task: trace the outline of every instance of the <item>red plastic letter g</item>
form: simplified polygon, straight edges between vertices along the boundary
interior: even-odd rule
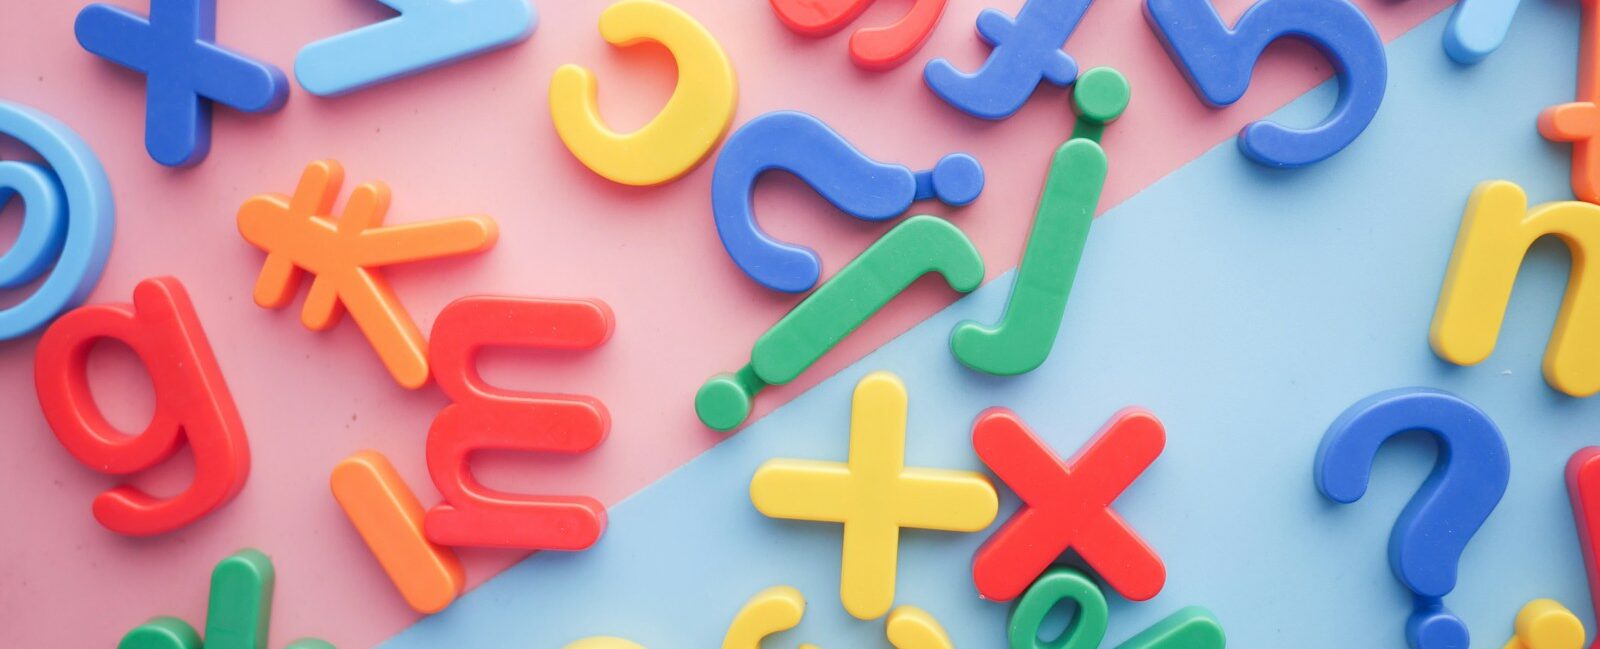
[[[244,486],[250,461],[245,429],[188,295],[176,278],[160,277],[143,281],[134,289],[134,302],[85,306],[60,317],[41,338],[35,361],[36,387],[45,418],[64,447],[82,463],[104,474],[123,475],[144,471],[172,456],[184,442],[192,448],[195,464],[194,480],[186,490],[168,499],[159,499],[126,484],[97,495],[91,510],[101,525],[118,533],[141,536],[159,534],[182,528],[228,502]],[[118,430],[107,421],[93,400],[87,380],[87,360],[94,343],[101,339],[115,339],[132,348],[150,375],[155,393],[155,412],[145,430],[135,437]]]

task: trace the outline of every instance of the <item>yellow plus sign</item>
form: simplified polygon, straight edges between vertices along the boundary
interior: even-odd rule
[[[770,517],[844,524],[840,593],[845,610],[859,619],[874,619],[888,612],[894,600],[899,529],[906,528],[967,532],[981,531],[996,518],[998,503],[995,488],[978,472],[904,467],[907,394],[902,382],[891,373],[877,371],[857,384],[853,398],[849,463],[780,459],[767,462],[754,475],[750,489],[755,508]]]

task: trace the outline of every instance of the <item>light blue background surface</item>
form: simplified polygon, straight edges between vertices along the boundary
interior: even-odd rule
[[[961,318],[997,319],[1011,281],[1004,276],[611,510],[611,527],[596,548],[578,554],[537,554],[387,643],[389,648],[486,647],[555,648],[589,635],[619,635],[654,649],[715,647],[740,604],[765,587],[789,583],[806,594],[810,606],[801,627],[767,642],[774,649],[811,641],[825,648],[886,647],[882,621],[853,621],[838,603],[839,526],[765,519],[748,502],[748,481],[759,463],[774,457],[844,459],[851,389],[859,378],[878,368],[897,372],[911,391],[908,462],[921,466],[981,468],[970,449],[970,423],[987,406],[1013,407],[1063,455],[1071,455],[1116,409],[1133,403],[1152,409],[1168,426],[1168,449],[1116,506],[1165,559],[1170,578],[1160,597],[1138,604],[1112,596],[1109,647],[1186,604],[1209,606],[1239,649],[1400,649],[1411,596],[1391,575],[1384,552],[1392,522],[1435,461],[1433,442],[1412,434],[1384,448],[1367,498],[1346,507],[1324,500],[1312,486],[1312,461],[1323,431],[1346,406],[1377,390],[1419,384],[1455,391],[1482,407],[1502,426],[1514,467],[1507,497],[1464,553],[1459,588],[1445,601],[1469,623],[1476,647],[1499,647],[1508,639],[1514,614],[1529,599],[1554,596],[1594,626],[1562,472],[1566,458],[1581,446],[1600,443],[1600,401],[1566,398],[1543,384],[1539,362],[1565,283],[1567,252],[1552,241],[1536,246],[1517,288],[1498,350],[1480,367],[1458,368],[1437,360],[1426,345],[1429,321],[1466,198],[1477,181],[1503,177],[1523,184],[1535,201],[1568,199],[1568,148],[1544,142],[1534,129],[1537,111],[1573,97],[1578,33],[1577,2],[1536,0],[1525,5],[1504,48],[1476,67],[1458,68],[1439,51],[1443,15],[1392,44],[1388,100],[1367,135],[1332,160],[1299,172],[1274,171],[1249,163],[1229,141],[1112,211],[1095,224],[1055,352],[1041,370],[1009,380],[982,376],[960,367],[945,347],[949,331]],[[937,617],[962,649],[1002,647],[1008,605],[978,600],[969,575],[971,553],[987,535],[913,531],[902,536],[897,604],[917,604]],[[1327,84],[1279,116],[1298,125],[1319,120],[1334,90]],[[1004,517],[1016,501],[1002,489]]]

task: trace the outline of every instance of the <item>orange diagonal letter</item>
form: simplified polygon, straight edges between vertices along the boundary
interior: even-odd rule
[[[318,161],[307,166],[292,197],[275,194],[258,195],[246,201],[238,213],[238,225],[243,238],[268,254],[254,289],[255,302],[266,309],[287,307],[298,289],[302,270],[315,275],[301,311],[301,322],[312,330],[324,330],[334,325],[346,308],[396,381],[409,389],[424,386],[429,376],[426,341],[377,268],[384,266],[482,251],[495,244],[497,226],[488,216],[472,215],[381,228],[390,201],[390,191],[381,181],[357,185],[338,220],[333,220],[332,208],[343,180],[343,170],[336,161]]]

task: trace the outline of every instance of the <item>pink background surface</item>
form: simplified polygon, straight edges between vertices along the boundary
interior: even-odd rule
[[[248,485],[233,503],[180,532],[145,540],[120,537],[99,527],[88,512],[91,497],[119,481],[79,465],[58,445],[39,413],[31,373],[36,336],[0,343],[1,507],[14,521],[0,538],[0,629],[15,646],[109,647],[127,630],[157,614],[203,623],[208,574],[215,561],[244,546],[271,554],[278,569],[272,645],[312,635],[344,647],[371,646],[415,620],[333,502],[326,479],[336,461],[366,447],[386,453],[425,504],[438,500],[422,460],[427,423],[446,400],[431,386],[412,393],[393,383],[351,321],[319,334],[298,324],[298,307],[269,312],[252,305],[249,292],[264,256],[237,236],[234,212],[252,194],[291,191],[305,163],[327,157],[345,164],[348,187],[371,178],[387,181],[395,192],[390,224],[478,212],[495,217],[502,233],[497,247],[481,256],[395,268],[387,274],[424,332],[447,302],[471,294],[601,298],[617,313],[616,335],[598,352],[571,355],[505,351],[487,355],[484,373],[506,387],[594,394],[614,415],[611,436],[598,451],[575,459],[489,454],[478,461],[479,474],[498,487],[558,493],[587,493],[613,504],[722,439],[695,420],[691,399],[704,378],[746,363],[751,342],[799,299],[766,291],[737,271],[720,247],[709,212],[710,161],[671,185],[627,188],[593,175],[566,152],[550,126],[545,90],[555,66],[573,61],[597,71],[602,109],[614,129],[630,130],[646,121],[671,93],[676,72],[661,47],[610,48],[594,29],[605,2],[538,2],[541,22],[532,40],[513,48],[329,101],[295,89],[285,110],[264,117],[217,110],[212,153],[198,168],[171,171],[152,162],[142,149],[143,78],[85,53],[71,36],[78,2],[6,0],[5,37],[0,39],[0,98],[48,111],[74,128],[98,152],[110,175],[118,207],[116,248],[91,302],[128,301],[139,279],[169,273],[188,287],[248,428],[254,464]],[[930,42],[910,63],[884,74],[862,73],[847,62],[846,33],[811,41],[785,31],[764,2],[678,1],[720,39],[739,74],[740,102],[734,126],[771,109],[811,111],[876,159],[925,168],[948,151],[970,151],[984,163],[989,181],[982,198],[966,209],[919,205],[962,226],[983,251],[992,278],[1016,264],[1049,156],[1073,126],[1067,91],[1046,86],[1017,116],[996,124],[969,118],[937,100],[921,83],[922,63],[939,55],[970,71],[987,52],[972,30],[980,0],[953,0]],[[1125,199],[1326,77],[1330,65],[1301,45],[1287,45],[1263,62],[1248,97],[1229,110],[1209,111],[1191,93],[1130,1],[1096,3],[1067,46],[1082,66],[1116,65],[1134,84],[1132,107],[1104,138],[1113,161],[1103,209]],[[386,16],[374,0],[283,0],[221,3],[219,42],[290,70],[299,46]],[[888,227],[847,219],[791,177],[768,177],[757,197],[757,213],[775,235],[816,247],[830,274]],[[949,289],[924,281],[794,383],[759,397],[756,418],[955,299]],[[110,343],[91,362],[97,398],[114,422],[137,431],[151,410],[152,392],[128,350]],[[1361,0],[1388,40],[1447,6],[1443,0]],[[162,494],[179,490],[191,471],[184,455],[132,481]],[[517,552],[463,549],[472,585],[522,557]],[[909,2],[878,2],[856,26],[887,23]],[[13,203],[0,219],[0,246],[14,238],[21,210]],[[1221,8],[1232,21],[1248,3],[1226,0]],[[991,5],[1014,14],[1022,0],[991,0]],[[118,3],[144,14],[147,2]]]

